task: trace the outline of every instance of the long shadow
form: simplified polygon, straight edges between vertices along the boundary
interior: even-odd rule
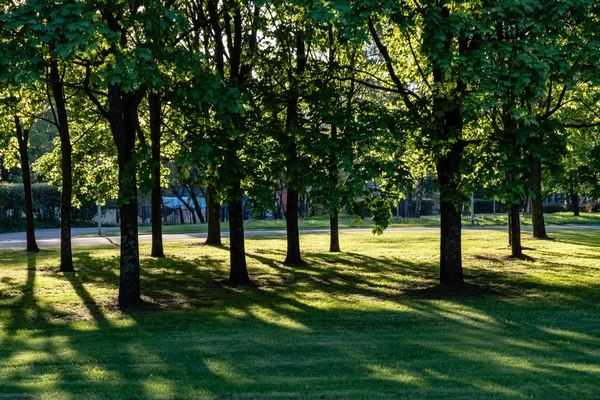
[[[45,375],[61,364],[60,381],[53,389],[79,399],[91,390],[107,390],[106,397],[200,397],[201,393],[222,398],[235,398],[241,393],[258,399],[274,392],[293,398],[365,398],[378,396],[392,398],[453,396],[443,388],[461,388],[475,397],[516,397],[593,398],[599,373],[594,366],[600,343],[593,299],[597,299],[600,288],[592,286],[580,288],[537,282],[527,278],[475,267],[469,268],[475,286],[487,284],[503,292],[490,299],[475,289],[470,294],[428,293],[437,290],[437,271],[434,263],[416,263],[390,257],[380,260],[357,253],[338,255],[306,254],[308,265],[291,267],[282,265],[280,251],[249,253],[256,284],[242,288],[227,285],[227,262],[206,256],[192,260],[176,257],[166,260],[142,259],[142,290],[149,301],[159,305],[154,309],[128,310],[124,323],[82,330],[71,324],[37,323],[27,335],[2,344],[0,352],[12,355],[35,350],[35,342],[41,340],[50,343],[42,349],[52,355],[54,364],[33,366],[10,375],[5,383],[0,381],[0,392],[23,392],[25,375],[31,380]],[[78,255],[80,271],[68,281],[90,310],[104,310],[84,288],[88,285],[116,285],[117,262],[100,262],[84,252]],[[309,292],[341,297],[346,294],[391,300],[403,306],[364,310],[359,307],[332,307],[312,303],[304,297]],[[513,303],[513,299],[528,293],[569,296],[563,307],[551,302],[547,312],[539,312],[539,302]],[[30,278],[30,269],[23,288],[32,287],[29,302],[20,304],[15,313],[38,307],[33,296],[35,270]],[[94,368],[105,386],[96,386],[88,371]],[[31,321],[14,320],[13,336]],[[408,282],[389,275],[393,273],[409,277]],[[580,311],[573,317],[576,309],[589,309],[589,315]],[[57,346],[56,337],[67,341]],[[573,370],[572,362],[582,366]],[[419,276],[420,283],[410,283]],[[396,290],[387,298],[383,294]],[[442,298],[443,302],[428,300]]]
[[[99,306],[74,273],[63,273],[64,277],[69,281],[74,290],[80,298],[87,309],[91,317],[97,321],[105,321],[106,317],[101,307]]]

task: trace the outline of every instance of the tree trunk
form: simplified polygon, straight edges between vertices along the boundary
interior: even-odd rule
[[[522,258],[523,256],[521,242],[520,215],[520,208],[518,204],[510,206],[509,210],[510,230],[510,234],[511,256],[518,258]]]
[[[532,175],[533,189],[535,197],[531,201],[531,211],[532,219],[533,237],[539,239],[549,239],[546,232],[543,209],[543,203],[541,186],[542,182],[542,162],[540,157],[532,157]]]
[[[457,197],[456,191],[459,186],[461,177],[460,170],[463,146],[455,144],[448,153],[439,159],[436,166],[440,188],[440,283],[446,286],[455,286],[463,284],[462,255],[461,233],[462,227],[461,214],[455,202]]]
[[[135,193],[127,202],[120,206],[121,220],[120,226],[121,230],[120,278],[119,293],[118,301],[120,306],[124,307],[136,304],[140,299],[140,278],[139,255],[137,212],[137,196]]]
[[[244,231],[243,222],[244,220],[241,187],[241,182],[237,179],[233,184],[233,189],[230,196],[229,215],[230,239],[230,283],[237,284],[242,284],[250,281],[247,268],[245,254]]]
[[[512,246],[512,224],[511,209],[509,205],[508,208],[507,214],[508,230],[508,240],[509,246]]]
[[[23,178],[26,221],[26,237],[27,241],[26,250],[28,252],[39,252],[39,248],[36,242],[35,236],[34,215],[31,184],[31,176],[28,153],[29,135],[29,129],[22,129],[20,122],[19,117],[15,115],[14,119],[16,127],[16,131]]]
[[[130,93],[123,92],[120,86],[112,84],[108,86],[109,120],[112,134],[117,148],[119,169],[119,191],[120,213],[121,243],[120,268],[120,281],[118,302],[121,307],[132,306],[140,301],[140,270],[139,257],[137,187],[135,152],[136,133],[139,126],[137,109],[142,96],[142,92]]]
[[[181,202],[191,215],[192,220],[195,225],[197,222],[195,214],[195,210],[190,206],[188,202],[184,200],[182,196],[181,197],[175,189],[176,196]],[[180,207],[180,216],[181,222],[179,223],[183,224],[185,223],[183,215],[183,212]]]
[[[330,213],[330,252],[340,252],[339,233],[339,228],[338,211],[337,207],[333,207]],[[332,191],[339,185],[337,160],[335,155],[336,151],[332,151],[329,158],[329,178],[331,183]],[[338,137],[338,130],[336,125],[331,125],[330,136],[333,148],[336,148]],[[330,37],[333,33],[330,30]],[[330,56],[333,60],[333,55]]]
[[[288,180],[286,226],[287,236],[287,253],[284,264],[298,264],[303,263],[300,251],[298,220],[299,211],[298,207],[299,195],[299,189],[301,186],[301,173],[297,170],[298,154],[296,130],[299,126],[299,98],[298,79],[303,75],[306,69],[307,60],[304,36],[300,30],[295,32],[296,45],[296,66],[294,70],[289,70],[290,84],[291,89],[288,95],[286,113],[286,136],[287,145],[286,158],[288,169]]]
[[[330,252],[340,252],[339,234],[339,230],[338,209],[334,208],[330,217]]]
[[[221,238],[220,224],[221,220],[221,207],[219,203],[216,199],[215,190],[214,186],[208,186],[207,193],[207,206],[208,210],[207,214],[208,220],[208,231],[206,243],[207,245],[220,246],[222,245]]]
[[[161,138],[162,134],[161,129],[162,116],[161,111],[161,98],[159,93],[150,91],[148,96],[150,115],[150,126],[151,148],[153,183],[151,195],[152,242],[151,257],[161,258],[165,257],[162,237],[162,201],[161,178],[161,161],[160,157],[161,147]]]
[[[189,193],[190,197],[191,198],[194,205],[195,210],[201,224],[205,223],[205,219],[204,219],[201,207],[198,200],[197,195],[192,186],[190,185],[188,188]],[[194,223],[196,223],[196,220],[194,216]]]
[[[298,202],[299,194],[297,189],[288,188],[287,195],[287,208],[286,221],[287,243],[287,255],[284,264],[299,264],[303,263],[300,251],[298,219]]]
[[[61,154],[61,166],[62,186],[60,208],[61,220],[60,225],[61,247],[61,252],[60,272],[73,272],[74,270],[72,255],[71,230],[72,190],[72,147],[68,122],[68,118],[64,93],[64,88],[60,76],[57,60],[51,60],[50,80],[53,98],[55,103],[56,113],[58,121],[56,121],[60,140]]]
[[[419,177],[416,188],[415,193],[416,196],[415,201],[414,214],[414,218],[420,218],[421,214],[421,207],[424,189],[423,177]]]
[[[462,225],[460,212],[451,201],[445,199],[441,199],[440,212],[440,222],[441,226],[440,231],[441,236],[440,241],[440,283],[449,286],[455,286],[463,283],[462,261],[461,250],[461,233]]]
[[[579,203],[579,198],[578,193],[572,193],[570,197],[571,197],[571,203],[574,217],[575,216],[580,216]]]
[[[405,198],[404,209],[405,218],[411,218],[412,216],[412,192],[405,191]]]

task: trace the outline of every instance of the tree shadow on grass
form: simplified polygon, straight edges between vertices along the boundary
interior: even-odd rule
[[[122,320],[109,325],[101,319],[81,325],[52,320],[14,320],[0,351],[6,361],[35,350],[48,355],[52,361],[26,364],[2,375],[0,394],[20,393],[41,394],[32,383],[54,373],[56,377],[47,393],[63,393],[63,397],[178,398],[214,397],[227,398],[260,398],[277,393],[289,398],[396,398],[407,396],[436,398],[457,396],[484,397],[565,397],[593,398],[595,381],[600,377],[595,365],[600,328],[582,309],[589,308],[591,292],[600,293],[599,287],[586,287],[569,302],[581,307],[559,307],[552,304],[542,313],[537,302],[514,305],[511,300],[531,290],[548,296],[573,294],[573,287],[537,282],[526,277],[469,265],[470,285],[459,294],[437,293],[437,264],[406,261],[392,256],[378,259],[357,253],[337,255],[305,254],[308,265],[289,267],[282,264],[281,251],[248,252],[254,286],[232,286],[227,284],[228,261],[207,256],[191,260],[177,256],[167,260],[142,259],[142,292],[160,308],[127,310]],[[83,252],[78,255],[79,272],[69,282],[89,311],[107,312],[86,287],[118,287],[118,260],[105,262]],[[17,306],[12,317],[39,307],[32,315],[47,314],[30,291],[31,299]],[[468,287],[492,281],[497,289],[506,286],[508,290],[491,298]],[[360,298],[394,300],[400,307],[360,308]],[[309,303],[310,293],[323,296],[324,300],[350,297],[333,305]],[[28,274],[23,288],[34,287],[35,267]]]

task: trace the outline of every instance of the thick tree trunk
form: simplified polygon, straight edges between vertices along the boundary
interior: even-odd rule
[[[234,284],[242,284],[250,281],[247,268],[245,254],[244,231],[243,222],[244,220],[241,187],[241,182],[238,180],[233,183],[232,195],[230,195],[229,216],[230,238],[230,282]]]
[[[299,194],[297,189],[288,188],[287,195],[287,208],[286,221],[287,243],[287,255],[284,264],[299,264],[303,263],[300,251],[299,231],[298,220],[298,202]]]
[[[61,219],[60,227],[61,245],[61,254],[60,271],[65,272],[73,272],[74,270],[72,255],[71,230],[72,190],[72,150],[64,90],[59,71],[57,59],[51,61],[50,78],[53,97],[55,104],[57,119],[57,126],[60,140],[61,154],[61,166],[62,186],[60,207]]]
[[[456,189],[459,185],[461,177],[460,172],[460,168],[462,156],[462,146],[458,145],[454,145],[448,153],[439,160],[436,167],[441,190],[440,191],[440,228],[441,233],[440,242],[440,283],[447,286],[455,286],[463,284],[461,231],[462,227],[461,215],[460,211],[455,204],[456,193]]]
[[[221,207],[219,203],[216,199],[215,190],[213,186],[209,186],[207,190],[208,226],[208,231],[206,243],[207,245],[222,246],[221,237],[220,225],[221,219]]]
[[[463,283],[463,278],[461,248],[461,233],[462,225],[460,212],[451,201],[445,199],[441,199],[440,212],[440,221],[441,225],[440,234],[440,283],[449,286],[455,286]]]
[[[161,98],[159,93],[149,92],[148,96],[150,115],[150,126],[151,148],[153,183],[151,195],[152,242],[151,257],[161,258],[165,257],[162,237],[162,201],[161,178],[161,160],[160,156],[161,148],[161,138],[162,134],[161,129],[162,116],[161,111]]]
[[[521,242],[520,215],[520,209],[518,204],[514,205],[511,205],[509,209],[510,231],[510,236],[511,255],[514,257],[519,258],[523,257]]]
[[[121,221],[120,225],[121,231],[120,277],[119,295],[118,300],[120,306],[124,307],[132,305],[140,301],[140,277],[139,256],[138,233],[137,210],[137,197],[135,194],[126,201],[120,208],[121,214]]]
[[[142,96],[142,92],[132,93],[126,93],[117,85],[109,85],[108,89],[109,113],[109,120],[113,137],[117,148],[119,169],[119,191],[120,213],[121,243],[120,268],[120,281],[118,302],[121,307],[132,306],[140,301],[140,269],[139,258],[137,188],[135,153],[136,134],[139,126],[137,109]]]
[[[31,182],[31,176],[28,153],[29,129],[22,129],[20,122],[19,117],[15,115],[14,119],[16,127],[19,154],[21,161],[21,165],[23,178],[26,222],[26,238],[27,242],[26,247],[26,252],[39,252],[39,248],[36,242],[35,236],[34,215]]]
[[[330,252],[340,252],[339,234],[339,230],[338,209],[334,208],[330,217]]]
[[[575,216],[580,216],[579,203],[579,198],[578,193],[572,193],[570,197],[571,197],[571,203],[574,217]]]
[[[533,189],[535,197],[531,201],[531,211],[532,219],[533,237],[539,239],[546,239],[548,238],[545,227],[543,208],[543,203],[541,186],[542,182],[542,160],[538,157],[532,157],[532,175]]]
[[[339,233],[338,209],[334,206],[330,214],[330,252],[340,252]],[[329,158],[329,177],[331,184],[332,190],[336,188],[339,185],[337,160],[335,154],[336,152],[332,151]],[[333,146],[336,146],[338,138],[338,130],[336,125],[331,125],[330,138]],[[333,33],[330,30],[330,37]],[[329,56],[333,59],[333,55]]]
[[[512,246],[512,224],[511,209],[509,205],[507,213],[508,231],[508,240],[509,246]]]

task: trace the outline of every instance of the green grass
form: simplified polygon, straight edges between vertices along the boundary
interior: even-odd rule
[[[600,213],[586,213],[582,212],[580,217],[575,217],[569,212],[545,214],[546,225],[600,225]],[[411,227],[439,227],[439,216],[424,216],[418,219],[412,218],[392,218],[390,228]],[[163,234],[207,233],[207,224],[172,224],[163,226]],[[245,230],[285,230],[285,220],[250,220],[245,222]],[[474,226],[507,226],[507,218],[506,214],[480,214],[476,216]],[[299,225],[300,230],[319,229],[329,229],[329,217],[300,218]],[[374,224],[370,217],[358,222],[352,217],[343,217],[339,219],[340,229],[351,228],[372,228]],[[103,236],[114,236],[119,235],[119,231],[111,227],[103,229]],[[140,225],[139,230],[140,234],[151,234],[151,225]],[[531,225],[531,216],[524,216],[520,219],[525,227]],[[463,216],[463,222],[464,226],[472,226],[470,216]],[[225,222],[221,224],[221,231],[229,231],[229,224]],[[85,234],[77,237],[97,237],[97,234]]]
[[[437,232],[390,232],[378,237],[362,231],[341,234],[343,254],[327,254],[327,235],[302,235],[306,266],[283,266],[285,240],[279,237],[248,238],[247,245],[249,269],[255,284],[248,286],[228,286],[228,247],[210,248],[193,241],[167,242],[168,259],[160,260],[142,257],[142,287],[145,303],[141,308],[124,312],[115,307],[118,282],[118,250],[115,246],[76,247],[73,253],[78,273],[57,273],[58,249],[45,250],[35,257],[8,250],[0,251],[0,398],[95,399],[300,399],[372,399],[376,398],[453,399],[597,399],[600,392],[600,241],[596,231],[553,231],[554,241],[524,240],[528,261],[507,260],[506,232],[466,231],[463,239],[465,272],[469,283],[463,290],[442,290],[437,284]],[[141,244],[141,254],[149,254],[149,244]]]

